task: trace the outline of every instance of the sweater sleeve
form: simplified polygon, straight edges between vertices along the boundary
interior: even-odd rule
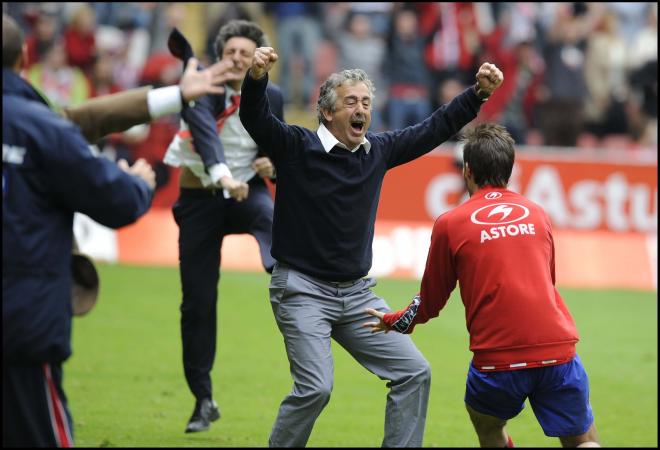
[[[384,323],[399,332],[407,334],[412,333],[415,325],[425,323],[432,318],[437,317],[439,313],[444,307],[452,292],[456,286],[457,278],[448,239],[447,222],[442,215],[436,222],[432,233],[431,242],[424,273],[422,278],[420,292],[405,309],[391,313],[386,313],[383,319]]]
[[[273,114],[266,91],[266,87],[268,83],[268,74],[256,80],[247,72],[241,88],[241,106],[239,110],[239,117],[244,127],[260,149],[276,163],[282,159],[291,157],[298,147],[297,143],[302,137],[301,128],[285,124]]]
[[[77,211],[87,215],[101,224],[111,228],[117,228],[133,223],[150,208],[153,196],[153,192],[144,180],[121,170],[115,163],[104,157],[94,157],[87,144],[71,123],[62,120],[55,126],[49,127],[40,144],[40,148],[47,148],[51,151],[41,153],[41,163],[48,168],[48,192],[70,211]]]
[[[429,152],[456,134],[477,116],[482,102],[476,94],[474,87],[470,87],[457,96],[450,102],[438,108],[430,117],[419,123],[403,129],[379,134],[378,136],[382,136],[386,147],[391,149],[388,160],[388,169],[395,167],[413,160]]]

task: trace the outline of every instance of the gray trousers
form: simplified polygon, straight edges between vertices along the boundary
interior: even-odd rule
[[[333,385],[333,362],[330,337],[348,351],[360,364],[383,380],[388,380],[389,392],[387,398],[384,430],[383,447],[421,447],[423,439],[431,377],[430,366],[409,337],[395,332],[386,333],[373,333],[361,325],[374,319],[364,311],[368,307],[383,311],[391,311],[385,302],[370,290],[377,283],[372,279],[366,278],[348,282],[327,282],[299,272],[281,263],[276,263],[270,283],[270,299],[276,321],[284,339],[294,385],[292,390],[282,402],[269,439],[270,447],[305,447],[317,418],[329,400]]]

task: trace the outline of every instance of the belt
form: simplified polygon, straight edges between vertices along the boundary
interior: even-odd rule
[[[219,197],[223,197],[223,188],[213,188],[209,189],[203,188],[180,188],[180,192],[181,196],[189,197],[204,198]]]

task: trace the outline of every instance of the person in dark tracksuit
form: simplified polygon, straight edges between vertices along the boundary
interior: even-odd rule
[[[3,14],[3,266],[3,446],[68,447],[73,445],[72,421],[62,383],[62,364],[71,354],[71,259],[73,214],[78,211],[109,227],[115,228],[132,223],[149,209],[156,177],[150,166],[141,160],[131,167],[124,164],[120,167],[106,159],[93,156],[78,127],[49,109],[46,101],[18,75],[22,62],[23,35],[15,22]]]
[[[257,240],[264,269],[270,273],[275,263],[270,253],[273,200],[263,178],[273,178],[274,170],[271,162],[244,129],[238,116],[241,82],[252,61],[252,56],[256,48],[267,44],[267,38],[261,29],[253,22],[233,20],[221,28],[216,39],[215,50],[220,61],[232,61],[238,78],[225,84],[226,92],[221,95],[206,95],[182,111],[182,126],[167,150],[164,160],[167,164],[182,167],[180,182],[180,195],[173,208],[173,214],[179,229],[179,254],[182,289],[181,328],[184,374],[190,390],[197,400],[185,431],[194,432],[207,430],[211,422],[220,418],[220,411],[213,397],[210,373],[214,362],[216,345],[217,301],[221,247],[225,235],[247,233],[252,234]],[[192,49],[184,36],[176,28],[171,34],[168,43],[171,52],[185,62],[192,56]],[[272,83],[267,86],[267,96],[274,114],[279,120],[283,120],[283,99],[279,88]]]

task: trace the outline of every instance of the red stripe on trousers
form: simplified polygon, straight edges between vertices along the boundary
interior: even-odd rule
[[[47,391],[49,407],[53,428],[58,446],[64,448],[68,448],[73,447],[69,425],[63,405],[59,398],[56,386],[52,378],[50,365],[46,363],[43,366],[47,387]]]

